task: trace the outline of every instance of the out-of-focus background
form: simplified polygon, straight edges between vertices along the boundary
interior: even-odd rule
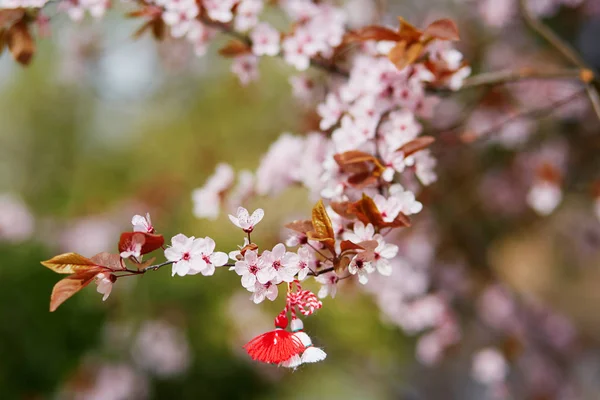
[[[207,56],[197,59],[183,42],[157,44],[148,37],[133,41],[131,34],[139,25],[113,10],[103,20],[72,23],[63,14],[52,20],[53,36],[41,41],[33,65],[23,69],[5,54],[0,57],[0,399],[84,398],[281,399],[477,399],[484,392],[470,376],[471,360],[462,354],[490,340],[472,326],[448,358],[433,366],[422,366],[415,355],[416,338],[404,332],[380,309],[376,295],[346,281],[335,300],[325,299],[325,307],[307,321],[314,342],[326,348],[328,361],[293,372],[251,362],[240,346],[254,335],[270,328],[280,303],[253,305],[235,275],[219,269],[214,277],[171,277],[169,269],[121,280],[105,303],[91,285],[52,313],[48,312],[49,295],[59,276],[38,263],[61,252],[74,251],[89,257],[101,251],[115,251],[119,233],[130,228],[131,215],[150,212],[156,228],[168,238],[177,233],[215,238],[219,250],[230,251],[244,239],[224,214],[214,222],[194,219],[190,192],[204,182],[220,161],[239,169],[255,169],[268,146],[283,132],[303,132],[306,125],[287,80],[293,71],[275,58],[260,62],[261,79],[243,88],[229,71],[230,62],[219,57],[214,45]],[[516,151],[509,132],[504,135],[509,146],[464,144],[434,149],[440,154],[439,180],[424,207],[434,210],[420,219],[423,225],[434,224],[437,257],[430,257],[430,267],[449,272],[441,276],[467,286],[478,284],[459,275],[473,265],[487,264],[519,295],[553,308],[570,321],[555,329],[577,330],[587,351],[572,373],[592,400],[599,393],[600,353],[599,284],[600,229],[586,185],[598,176],[598,127],[584,101],[561,120],[538,118],[527,133],[530,140]],[[520,23],[515,4],[508,0],[389,1],[387,22],[394,24],[393,16],[401,15],[418,25],[438,17],[454,17],[464,39],[459,46],[476,72],[526,64],[540,65],[558,59]],[[559,161],[567,148],[570,172],[563,205],[549,218],[538,218],[525,205],[526,189],[514,180],[542,153]],[[588,0],[584,5],[553,3],[544,17],[593,64],[600,65],[597,41],[600,30],[599,1]],[[311,202],[300,188],[246,205],[250,208],[262,207],[267,215],[254,235],[266,248],[282,240],[281,224],[310,213]],[[531,82],[515,107],[535,106],[571,87]],[[449,125],[471,97],[460,94],[439,109]],[[347,1],[352,17],[360,20],[370,1]],[[541,387],[554,375],[531,360]]]

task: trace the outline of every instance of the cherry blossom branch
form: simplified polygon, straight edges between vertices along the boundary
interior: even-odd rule
[[[506,119],[500,123],[495,125],[490,128],[476,134],[476,140],[479,140],[501,129],[506,124],[525,117],[541,118],[554,112],[560,107],[567,104],[584,93],[584,91],[580,90],[555,102],[546,107],[533,109],[524,112],[518,113]]]
[[[600,120],[600,97],[598,91],[600,88],[600,81],[597,74],[570,45],[561,38],[551,29],[535,17],[530,11],[527,6],[526,0],[519,0],[519,5],[521,13],[528,27],[549,43],[553,47],[566,59],[581,69],[581,74],[582,80],[586,81],[586,90],[594,111]]]
[[[484,86],[491,86],[527,80],[542,79],[580,79],[585,82],[580,69],[568,69],[552,71],[537,71],[532,68],[523,68],[518,70],[505,70],[479,74],[466,79],[461,89],[467,89]]]
[[[219,30],[224,33],[227,34],[240,41],[249,47],[252,47],[252,41],[250,37],[235,30],[229,24],[217,22],[210,19],[205,16],[201,16],[200,21],[204,24]],[[315,68],[321,69],[329,73],[347,78],[349,77],[349,73],[341,69],[334,64],[325,62],[325,60],[311,57],[310,60],[310,65]],[[277,56],[281,56],[280,52]]]
[[[332,261],[334,260],[330,257],[326,255],[314,246],[311,244],[307,242],[306,244],[313,249],[313,250],[326,259],[330,261]]]

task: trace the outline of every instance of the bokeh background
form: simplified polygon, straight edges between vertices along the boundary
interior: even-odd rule
[[[383,316],[372,294],[346,281],[335,300],[327,299],[323,309],[307,321],[314,342],[326,348],[328,361],[293,372],[250,362],[240,346],[254,335],[269,329],[280,303],[253,305],[234,274],[219,269],[214,277],[171,277],[169,269],[121,280],[105,303],[91,285],[61,306],[55,313],[48,313],[49,294],[60,277],[38,263],[60,252],[74,251],[89,256],[101,251],[115,251],[119,233],[130,228],[130,216],[150,212],[156,228],[168,238],[177,233],[215,238],[219,250],[230,251],[244,239],[224,215],[212,222],[193,218],[191,190],[202,185],[220,161],[229,163],[236,169],[255,169],[270,144],[283,132],[302,133],[311,122],[292,97],[288,77],[294,72],[277,59],[262,60],[260,81],[243,87],[229,71],[230,62],[216,55],[217,44],[200,60],[184,44],[172,41],[158,45],[149,38],[131,39],[139,21],[124,20],[121,5],[102,20],[74,24],[61,14],[51,20],[53,35],[41,41],[33,65],[23,69],[5,54],[0,57],[0,399],[92,398],[271,399],[478,399],[484,391],[470,376],[471,361],[467,353],[487,340],[485,334],[468,324],[461,344],[437,366],[423,367],[415,356],[415,339]],[[422,201],[432,210],[422,218],[424,224],[434,222],[438,256],[431,264],[460,266],[459,284],[474,288],[492,273],[519,295],[556,309],[580,334],[585,352],[570,373],[590,399],[599,398],[600,351],[599,286],[600,227],[588,188],[598,176],[598,125],[584,98],[573,112],[559,118],[537,115],[522,147],[515,149],[492,143],[438,142],[434,151],[440,156],[439,181]],[[455,18],[464,38],[459,46],[476,71],[562,61],[522,26],[516,11],[504,12],[503,1],[387,1],[385,20],[392,25],[396,14],[418,24],[443,16]],[[525,206],[526,186],[515,182],[540,151],[554,159],[569,153],[564,202],[550,218],[540,218]],[[557,6],[543,17],[594,65],[600,66],[598,0],[588,0],[583,6]],[[302,189],[293,189],[276,198],[257,199],[246,206],[264,208],[266,215],[254,239],[268,248],[283,239],[281,224],[310,213],[311,202]],[[482,94],[467,92],[441,104],[438,130],[458,120],[462,110]],[[546,98],[572,88],[533,81],[513,109],[540,105],[535,95]],[[356,24],[368,22],[369,1],[348,1]],[[486,100],[503,99],[505,92],[488,92]]]

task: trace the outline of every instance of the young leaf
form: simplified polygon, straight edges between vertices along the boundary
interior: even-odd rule
[[[423,35],[432,38],[443,40],[456,41],[460,40],[458,29],[456,25],[452,20],[448,19],[441,19],[433,22],[424,30]]]
[[[402,151],[406,157],[417,152],[426,148],[434,142],[436,138],[429,136],[421,136],[405,144],[395,151]]]
[[[420,40],[422,35],[423,35],[421,31],[401,17],[398,17],[399,24],[399,28],[398,32],[401,38],[400,40],[405,41],[409,43],[416,42]]]
[[[334,237],[334,233],[331,221],[321,199],[319,202],[313,207],[312,214],[312,223],[314,230],[307,233],[307,235],[310,239],[322,242],[332,253],[335,253],[335,249],[334,245],[335,241]]]
[[[91,260],[76,253],[65,253],[54,257],[49,260],[41,262],[41,264],[59,274],[71,274],[81,272],[87,270],[96,266],[96,264]]]
[[[93,281],[94,277],[100,272],[102,272],[102,268],[94,268],[85,271],[79,272],[63,279],[54,286],[51,296],[50,305],[50,312],[54,311],[65,301],[73,295]]]
[[[369,41],[369,40],[382,41],[397,41],[401,40],[401,36],[396,32],[391,29],[380,26],[367,26],[352,32],[349,32],[345,35],[344,40],[345,43]]]
[[[124,268],[121,262],[121,258],[119,254],[113,254],[106,252],[101,252],[92,257],[91,259],[96,265],[106,267],[112,270],[123,270]]]
[[[144,232],[125,232],[121,234],[118,246],[119,252],[123,252],[130,248],[131,243],[140,243],[142,247],[141,248],[141,255],[146,254],[151,252],[161,247],[164,243],[164,239],[162,235],[146,233]]]
[[[353,250],[363,250],[365,249],[361,246],[349,240],[345,240],[341,242],[340,247],[342,253],[346,251]]]
[[[330,205],[334,212],[346,219],[354,219],[355,215],[355,214],[348,210],[351,203],[347,201],[343,201],[345,202],[331,202]]]
[[[296,220],[283,226],[285,227],[296,232],[305,234],[308,232],[314,230],[313,225],[311,221],[309,220]]]
[[[388,57],[398,70],[401,70],[414,63],[419,57],[423,49],[423,44],[419,42],[415,42],[409,45],[404,41],[399,43],[389,52]]]
[[[22,65],[29,65],[35,51],[35,44],[29,30],[27,23],[23,20],[21,20],[10,28],[7,33],[7,39],[8,47],[14,59]]]
[[[361,163],[366,162],[370,162],[374,161],[375,157],[371,154],[355,150],[351,150],[353,151],[349,151],[342,153],[338,153],[334,155],[334,159],[339,166],[343,168],[349,164]]]
[[[235,57],[239,56],[243,54],[251,53],[251,49],[244,43],[238,40],[230,40],[226,45],[219,50],[219,55],[226,57]]]
[[[6,31],[5,29],[0,29],[0,54],[1,56],[3,52],[6,45],[7,38]]]

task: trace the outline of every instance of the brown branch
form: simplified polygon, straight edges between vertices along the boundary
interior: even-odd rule
[[[204,24],[219,30],[242,42],[249,47],[253,46],[250,37],[234,30],[230,24],[220,23],[212,20],[204,16],[200,17],[200,21]],[[348,78],[350,73],[341,69],[333,63],[327,63],[325,60],[317,58],[310,58],[310,65],[315,68],[321,69],[332,74]],[[280,52],[279,56],[281,56]]]
[[[483,73],[476,75],[466,79],[460,90],[484,86],[489,86],[516,82],[525,80],[546,79],[582,79],[582,75],[580,69],[569,69],[550,71],[537,71],[532,68],[524,68],[517,70],[506,70]]]
[[[566,59],[573,64],[581,69],[580,74],[582,80],[586,80],[585,76],[589,75],[587,81],[586,90],[594,111],[600,120],[600,103],[598,91],[600,88],[600,81],[597,74],[573,48],[565,41],[561,38],[551,29],[533,15],[527,6],[527,0],[519,0],[519,8],[524,19],[529,28],[545,40],[561,54]]]
[[[585,91],[581,90],[567,96],[553,103],[546,107],[529,110],[521,113],[518,113],[512,116],[484,131],[474,135],[475,140],[480,140],[493,133],[499,130],[508,123],[509,123],[524,117],[542,118],[553,113],[560,107],[569,103],[576,98],[582,95]]]

